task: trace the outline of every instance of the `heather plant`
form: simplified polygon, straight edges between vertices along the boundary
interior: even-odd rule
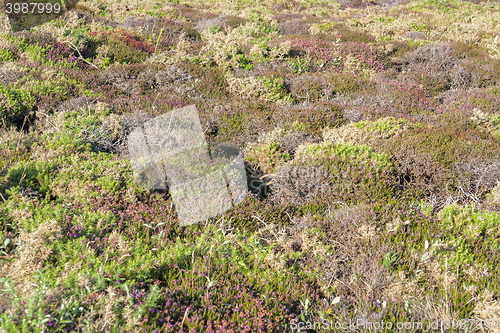
[[[364,112],[380,118],[380,115],[393,116],[398,118],[403,117],[410,119],[418,119],[418,116],[431,114],[437,110],[437,103],[428,96],[428,92],[421,86],[413,83],[382,79],[376,87],[377,95],[375,98],[376,102],[368,103],[370,106],[365,106],[361,108]]]
[[[396,119],[393,117],[387,117],[371,121],[367,120],[352,123],[335,128],[325,128],[323,132],[323,141],[338,144],[346,143],[349,144],[364,144],[369,146],[373,145],[378,141],[382,141],[394,137],[402,137],[408,129],[421,127],[422,125],[418,123],[413,123],[404,118]]]
[[[2,119],[10,125],[14,121],[22,119],[31,111],[35,103],[35,97],[29,92],[25,90],[2,85],[0,85],[0,96],[2,96],[2,100],[0,103],[0,110],[2,117]]]
[[[358,202],[370,194],[375,197],[382,198],[394,191],[395,180],[391,164],[386,154],[378,154],[368,147],[344,144],[336,145],[321,143],[323,144],[311,144],[300,146],[295,153],[294,159],[272,175],[272,188],[273,194],[272,199],[281,204],[288,202],[297,205],[301,205],[313,203],[323,200],[339,200],[343,202]],[[377,188],[373,185],[377,182],[381,182],[385,184]]]
[[[495,232],[500,222],[498,214],[494,212],[482,211],[478,210],[474,204],[462,207],[455,205],[444,207],[438,214],[439,218],[443,221],[442,228],[451,231],[450,223],[453,227],[453,231],[446,239],[447,244],[453,248],[447,263],[453,267],[466,264],[485,268],[489,271],[496,271],[495,267],[490,266],[489,261],[484,257],[484,252],[475,248],[483,248],[489,251],[496,249],[499,245],[494,236]]]
[[[455,64],[456,60],[453,56],[452,49],[449,45],[441,44],[428,44],[418,48],[407,56],[405,60],[409,71],[417,71],[429,74],[443,74],[450,70]]]
[[[149,54],[153,52],[154,48],[138,38],[139,37],[132,36],[123,31],[103,31],[99,32],[93,32],[89,33],[89,37],[95,40],[96,44],[99,46],[105,43],[106,47],[104,48],[100,47],[98,54],[102,59],[108,58],[108,61],[125,64],[126,63],[137,63],[146,60]]]
[[[337,156],[343,160],[348,160],[352,158],[359,159],[363,159],[372,163],[379,169],[390,168],[391,164],[386,154],[382,153],[376,153],[370,148],[365,145],[356,145],[343,143],[335,145],[330,143],[322,143],[318,144],[314,144],[301,146],[297,151],[295,157],[296,160],[314,160],[323,157],[330,157]]]
[[[287,153],[290,157],[294,156],[296,150],[300,145],[308,143],[315,143],[320,141],[318,137],[302,132],[302,128],[299,126],[295,131],[285,135],[279,139],[279,145],[280,149]]]
[[[345,72],[340,74],[334,73],[317,73],[305,74],[294,76],[286,80],[287,88],[295,103],[303,102],[312,103],[319,101],[327,101],[343,96],[350,97],[364,89],[368,90],[375,83],[364,77],[358,77],[350,73]]]
[[[490,87],[486,89],[470,89],[466,97],[456,93],[442,96],[442,105],[438,107],[437,112],[442,113],[462,114],[471,117],[473,116],[472,111],[476,108],[487,113],[496,113],[500,112],[498,105],[498,89]]]
[[[315,103],[281,106],[282,110],[287,112],[286,115],[290,121],[285,121],[282,118],[277,120],[277,124],[282,127],[287,129],[294,130],[299,129],[313,135],[319,136],[322,130],[326,127],[334,127],[344,124],[343,111],[335,102],[329,101],[319,101]],[[277,116],[282,116],[283,112],[279,112]]]

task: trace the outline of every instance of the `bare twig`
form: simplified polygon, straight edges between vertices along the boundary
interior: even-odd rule
[[[182,328],[186,318],[187,318],[187,315],[189,311],[189,307],[187,307],[183,317],[183,319],[181,323],[181,331],[182,329]]]
[[[18,141],[16,147],[16,151],[17,153],[18,149],[22,133],[24,127],[27,120],[27,117],[29,116],[25,116],[22,127],[21,128],[19,134]]]
[[[76,52],[78,52],[79,56],[79,59],[83,60],[83,61],[92,66],[98,70],[100,70],[97,66],[86,60],[81,54],[77,47],[71,42],[67,40],[66,40],[62,42],[69,43]]]
[[[265,222],[260,218],[256,216],[251,216],[261,222],[267,227],[269,225]]]

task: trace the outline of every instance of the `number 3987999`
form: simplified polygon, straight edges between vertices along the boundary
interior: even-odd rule
[[[6,2],[5,5],[6,13],[9,14],[58,14],[62,12],[62,7],[60,3],[40,2]]]

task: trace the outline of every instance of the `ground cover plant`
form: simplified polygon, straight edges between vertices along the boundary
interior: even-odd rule
[[[488,1],[423,0],[411,1],[216,1],[200,0],[174,1],[89,0],[65,3],[62,14],[37,19],[9,15],[6,6],[0,8],[0,332],[341,332],[343,322],[386,323],[379,327],[359,326],[359,332],[432,332],[428,325],[437,320],[439,332],[500,332],[500,17],[500,4]],[[249,192],[243,202],[222,214],[197,224],[181,227],[169,190],[147,190],[135,182],[127,145],[128,134],[147,121],[178,108],[195,104],[207,142],[235,143],[243,153]]]

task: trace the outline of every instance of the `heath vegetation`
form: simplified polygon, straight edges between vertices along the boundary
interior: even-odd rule
[[[446,0],[234,1],[193,0],[179,1],[85,0],[69,4],[62,14],[44,21],[17,20],[7,15],[6,8],[0,8],[0,332],[314,332],[333,331],[311,323],[362,320],[392,322],[459,320],[449,331],[483,332],[478,326],[465,323],[464,319],[495,319],[500,333],[500,10],[499,2]],[[243,151],[249,192],[244,201],[221,215],[195,225],[181,227],[169,190],[147,190],[135,183],[127,147],[128,134],[148,120],[189,104],[196,105],[207,142],[231,142]],[[428,332],[425,327],[411,332]]]

